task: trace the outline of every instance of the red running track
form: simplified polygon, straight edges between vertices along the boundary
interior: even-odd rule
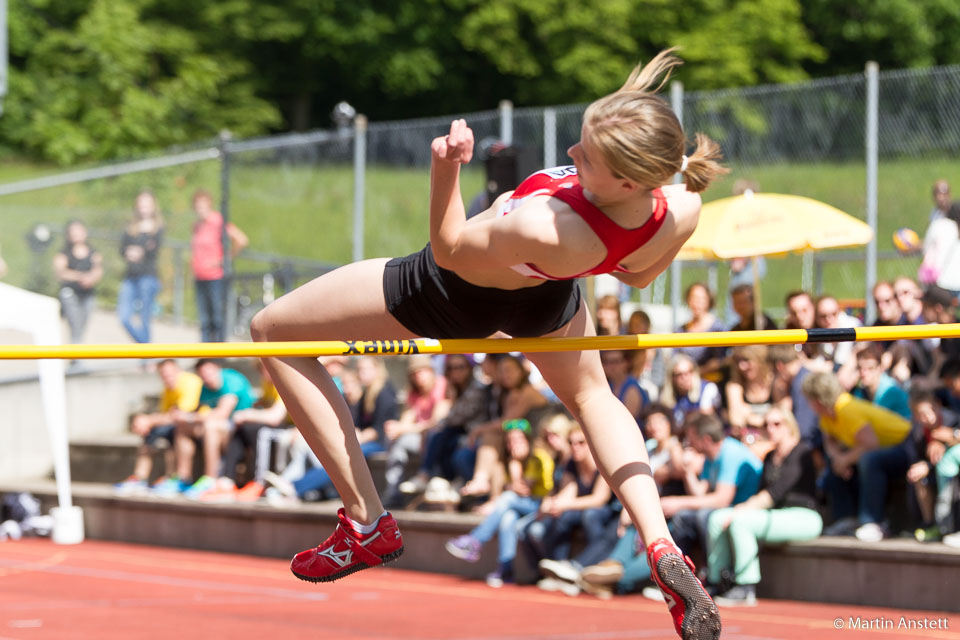
[[[541,592],[533,587],[488,588],[484,583],[448,576],[383,568],[365,571],[333,584],[319,586],[298,581],[289,573],[287,561],[244,556],[91,541],[75,546],[59,546],[42,539],[0,543],[0,640],[144,640],[295,639],[356,640],[672,640],[676,638],[664,605],[634,595],[607,600]],[[853,638],[939,638],[960,640],[960,615],[779,601],[763,601],[753,609],[722,609],[725,640]],[[942,630],[897,628],[903,615],[906,621],[924,620]],[[838,619],[846,626],[859,617],[861,629],[834,629]],[[863,624],[888,628],[864,629]]]

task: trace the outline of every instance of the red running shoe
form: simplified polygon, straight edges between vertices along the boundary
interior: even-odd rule
[[[675,545],[666,539],[661,538],[650,544],[647,549],[647,557],[652,577],[662,592],[673,619],[676,631],[683,640],[716,640],[720,637],[721,623],[718,609],[695,575],[693,563],[679,551]]]
[[[395,520],[389,512],[381,518],[375,531],[367,535],[363,536],[355,532],[347,521],[344,509],[338,510],[339,524],[331,536],[318,547],[298,553],[291,562],[291,570],[297,578],[312,582],[327,582],[336,580],[361,570],[395,560],[403,554],[403,541]]]

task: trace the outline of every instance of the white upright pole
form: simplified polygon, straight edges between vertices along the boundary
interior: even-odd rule
[[[365,178],[367,118],[363,115],[357,115],[354,120],[354,177],[353,210],[353,261],[357,262],[364,259],[365,210]]]
[[[867,246],[866,259],[865,295],[866,307],[866,323],[871,325],[876,316],[876,311],[872,291],[877,279],[877,252],[878,206],[877,186],[878,176],[878,120],[879,98],[878,63],[871,61],[866,64],[866,166],[867,170],[866,187],[866,212],[867,222],[873,231],[873,236]]]

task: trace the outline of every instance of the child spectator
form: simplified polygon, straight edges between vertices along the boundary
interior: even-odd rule
[[[735,506],[716,510],[708,518],[708,584],[721,585],[724,572],[732,572],[733,585],[715,598],[721,606],[756,605],[755,589],[760,580],[759,542],[779,543],[813,539],[820,535],[823,525],[815,497],[817,474],[812,450],[801,439],[798,425],[790,413],[774,407],[764,417],[764,425],[773,447],[764,459],[759,492]]]
[[[152,469],[152,456],[154,451],[161,449],[165,452],[165,477],[157,483],[162,485],[167,480],[177,482],[174,472],[174,437],[176,416],[177,412],[192,412],[197,409],[203,383],[197,375],[181,370],[174,359],[165,359],[158,364],[157,372],[164,386],[157,412],[148,414],[142,413],[135,414],[131,419],[130,430],[144,439],[138,450],[133,474],[115,487],[119,495],[146,492]]]
[[[134,216],[126,228],[122,238],[120,251],[125,265],[124,278],[121,283],[117,303],[117,313],[122,324],[136,343],[150,343],[150,327],[155,299],[160,287],[157,277],[157,258],[163,235],[163,223],[154,193],[144,190],[137,194],[134,205]],[[132,321],[139,311],[139,326]]]
[[[849,527],[858,525],[855,532],[858,539],[865,541],[879,541],[887,534],[883,525],[889,480],[905,477],[911,458],[910,423],[899,415],[846,393],[833,373],[816,371],[805,379],[801,388],[819,417],[824,437],[824,446],[829,462],[824,488],[831,499],[835,522],[831,531],[839,533]]]
[[[198,317],[201,327],[201,341],[206,342],[222,342],[225,338],[224,324],[226,297],[226,284],[224,278],[224,254],[223,237],[224,231],[230,243],[231,256],[235,257],[249,242],[247,236],[232,222],[225,226],[221,213],[213,209],[213,197],[208,191],[199,188],[193,196],[193,206],[196,216],[191,240],[192,258],[191,264],[195,280]]]
[[[204,474],[183,492],[186,497],[198,500],[202,494],[214,488],[221,473],[221,452],[233,427],[232,419],[234,412],[254,406],[255,398],[251,384],[243,374],[236,370],[223,367],[219,361],[205,358],[198,361],[194,369],[203,382],[197,412],[177,412],[175,442],[177,457],[177,473],[181,481],[191,477],[195,452],[199,441],[203,442]]]
[[[62,312],[68,323],[72,343],[81,343],[87,323],[95,305],[95,288],[103,276],[102,255],[88,243],[88,230],[82,222],[74,220],[66,224],[64,248],[53,257],[53,270],[59,282],[58,297],[60,301]]]
[[[486,577],[487,585],[498,587],[515,580],[513,563],[517,552],[519,534],[538,512],[542,500],[553,490],[554,476],[554,452],[550,451],[542,437],[534,438],[530,424],[526,419],[515,419],[503,423],[508,454],[508,480],[506,489],[498,498],[482,523],[468,534],[449,540],[446,544],[447,551],[453,555],[469,562],[479,561],[482,546],[496,534],[498,538],[498,569]]]
[[[665,369],[664,358],[660,349],[634,349],[624,353],[628,356],[630,375],[637,379],[640,385],[646,392],[651,401],[657,401],[660,388],[664,384]],[[651,332],[651,321],[649,316],[643,309],[639,309],[630,314],[625,333],[629,335],[645,335]]]

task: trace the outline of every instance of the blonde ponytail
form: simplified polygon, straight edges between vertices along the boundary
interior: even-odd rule
[[[710,183],[722,175],[729,173],[729,169],[721,165],[722,153],[718,144],[702,133],[697,133],[695,137],[696,141],[696,147],[692,154],[687,158],[687,167],[682,173],[683,181],[689,192],[699,193],[707,189]]]
[[[661,52],[645,65],[641,63],[634,68],[624,84],[617,93],[634,91],[648,93],[658,93],[667,82],[674,68],[683,64],[682,60],[672,54],[677,51],[677,47],[673,47]]]

